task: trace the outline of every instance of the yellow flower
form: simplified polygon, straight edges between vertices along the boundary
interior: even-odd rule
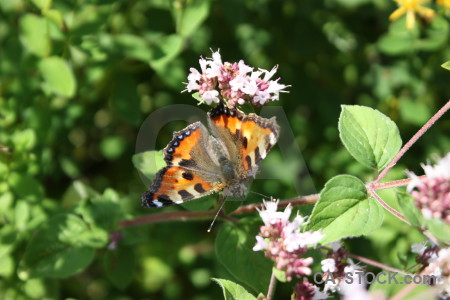
[[[435,14],[434,10],[426,7],[421,6],[422,3],[429,2],[428,0],[393,0],[399,4],[399,8],[394,11],[388,18],[392,21],[396,20],[402,15],[406,14],[407,29],[410,30],[414,27],[415,23],[415,14],[416,12],[421,16],[427,19],[433,18]],[[447,2],[449,0],[441,0]]]
[[[438,4],[445,7],[445,8],[450,9],[450,0],[437,0],[437,4]]]

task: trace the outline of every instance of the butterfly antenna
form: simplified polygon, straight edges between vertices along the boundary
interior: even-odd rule
[[[225,201],[223,197],[220,197],[220,202],[221,200],[220,206],[216,214],[215,215],[215,216],[208,229],[207,232],[211,232],[213,226],[215,222],[215,220],[216,220],[224,205]]]
[[[257,192],[251,191],[249,192],[260,196],[267,199],[271,199],[273,197],[267,196],[265,195]]]

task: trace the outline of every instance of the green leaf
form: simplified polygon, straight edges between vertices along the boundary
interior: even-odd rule
[[[286,272],[281,270],[279,270],[274,267],[272,270],[273,273],[277,280],[281,282],[287,282],[286,277]]]
[[[423,222],[423,217],[419,210],[417,208],[414,203],[414,200],[411,195],[404,192],[398,192],[397,194],[397,198],[398,206],[401,212],[412,225],[420,228],[422,225],[424,221]]]
[[[62,96],[66,97],[70,97],[74,96],[76,89],[76,80],[74,76],[73,72],[71,68],[66,61],[59,57],[53,56],[45,58],[40,62],[39,67],[41,73],[49,89],[56,94]]]
[[[363,182],[357,178],[349,175],[339,175],[328,181],[320,194],[320,199],[316,204],[311,215],[307,229],[310,230],[317,230],[322,229],[325,236],[321,243],[326,243],[349,237],[353,237],[367,234],[375,230],[381,226],[384,216],[384,212],[381,206],[377,203],[375,199],[368,198],[366,188]]]
[[[97,237],[97,233],[89,228],[80,218],[72,214],[60,214],[55,216],[45,223],[31,239],[27,247],[19,269],[19,277],[23,280],[34,277],[41,277],[58,278],[67,277],[83,270],[90,264],[94,257],[95,251],[91,246]]]
[[[430,108],[425,103],[411,100],[407,99],[401,99],[399,102],[399,110],[401,117],[404,121],[408,122],[417,126],[421,126],[429,120],[431,116]]]
[[[57,10],[52,9],[45,11],[43,14],[47,19],[53,22],[60,28],[62,28],[64,25],[64,20],[61,12]]]
[[[200,102],[203,102],[203,99],[199,96],[199,92],[196,92],[191,95],[195,100],[196,100]]]
[[[425,27],[425,32],[424,37],[416,41],[417,49],[425,51],[436,51],[448,44],[449,30],[449,25],[447,20],[443,16],[437,15],[433,18],[432,22]]]
[[[256,298],[242,287],[242,286],[229,280],[214,278],[211,279],[216,282],[222,288],[225,300],[256,300]]]
[[[48,89],[52,92],[58,95],[66,97],[71,97],[74,95],[76,88],[76,80],[73,73],[72,69],[69,65],[63,58],[55,56],[45,58],[41,61],[39,65],[39,69],[42,75],[45,82],[44,87]]]
[[[21,200],[19,201],[18,201],[15,207],[15,227],[20,231],[25,231],[27,228],[27,224],[29,220],[30,216],[30,207],[27,201]]]
[[[43,11],[47,10],[51,7],[52,1],[53,0],[32,0],[32,1],[39,9]]]
[[[148,179],[153,179],[158,170],[166,166],[166,162],[164,160],[164,156],[162,151],[146,151],[133,155],[132,160],[134,166],[145,175]]]
[[[17,196],[21,198],[25,198],[38,199],[44,197],[44,189],[40,183],[35,179],[27,175],[23,174],[15,173],[11,173],[8,178],[8,181],[12,189]]]
[[[36,134],[34,130],[30,128],[24,130],[23,131],[17,132],[13,135],[14,149],[15,151],[19,151],[19,152],[32,150],[36,144],[36,140],[37,140]]]
[[[425,222],[428,229],[431,233],[434,236],[440,241],[444,243],[450,243],[450,225],[439,219],[432,218],[430,219],[426,219]]]
[[[444,63],[440,66],[450,71],[450,61],[448,61]]]
[[[243,219],[235,224],[226,224],[221,227],[216,238],[215,249],[219,262],[226,268],[228,272],[234,276],[240,281],[245,283],[251,287],[257,292],[266,290],[269,284],[273,264],[269,259],[265,258],[261,252],[256,252],[252,250],[256,242],[255,236],[259,233],[260,220],[256,219]]]
[[[3,277],[8,277],[12,275],[14,271],[14,261],[12,256],[8,255],[2,255],[4,256],[0,256],[0,276]]]
[[[187,5],[182,14],[181,20],[179,24],[178,29],[179,34],[183,37],[188,37],[194,33],[200,26],[208,16],[209,11],[210,7],[210,0],[195,0],[187,2],[186,1]]]
[[[402,144],[398,129],[394,122],[383,114],[378,111],[368,107],[358,106],[351,106],[343,105],[339,121],[340,138],[343,143],[352,156],[359,162],[364,165],[381,171],[395,156],[398,152]]]
[[[149,61],[152,68],[153,68],[157,71],[161,70],[181,52],[183,45],[183,37],[174,34],[166,36],[158,41],[151,49],[151,57]]]
[[[399,20],[395,21],[390,24],[388,32],[386,33],[378,40],[377,45],[380,51],[388,55],[400,55],[410,53],[414,50],[414,41],[419,37],[419,31],[417,26],[411,30],[406,29],[406,18],[400,18]]]
[[[114,40],[118,48],[122,49],[125,55],[131,58],[145,62],[148,62],[151,58],[152,53],[149,45],[144,38],[137,35],[125,34],[119,34],[114,36]]]
[[[27,50],[35,55],[40,57],[44,57],[49,55],[51,50],[51,43],[49,35],[48,22],[45,18],[31,14],[24,14],[20,19],[20,24],[21,40],[24,46]]]
[[[111,282],[118,288],[122,290],[126,288],[129,284],[133,278],[135,266],[135,258],[133,248],[129,247],[119,247],[119,248],[112,250],[107,251],[104,256],[103,261],[104,270],[106,275]]]
[[[100,197],[92,197],[87,201],[83,202],[77,210],[77,212],[81,214],[84,220],[94,228],[103,229],[105,233],[116,229],[119,221],[125,218],[125,216],[120,205],[119,200],[119,195],[114,191],[110,189],[106,189],[104,194]]]

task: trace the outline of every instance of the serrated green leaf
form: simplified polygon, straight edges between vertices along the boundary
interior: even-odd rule
[[[448,61],[444,63],[440,66],[450,71],[450,61]]]
[[[71,68],[66,61],[61,58],[56,56],[55,56],[45,58],[40,62],[39,67],[41,73],[49,89],[56,94],[62,96],[67,97],[71,97],[75,94],[76,88],[76,81],[75,77]]]
[[[446,243],[450,243],[450,225],[449,225],[442,220],[438,219],[433,218],[429,219],[425,219],[426,226],[433,236],[434,236],[440,241]]]
[[[374,169],[381,170],[393,159],[400,149],[402,142],[396,125],[393,121],[383,114],[369,107],[357,106],[351,106],[343,105],[341,113],[339,123],[340,138],[344,145],[353,157],[359,162],[364,165]]]
[[[348,175],[340,175],[333,178],[326,183],[324,188],[321,192],[319,201],[317,202],[309,219],[308,230],[317,230],[321,229],[325,236],[321,243],[326,243],[349,237],[361,236],[372,232],[381,226],[384,218],[384,212],[381,206],[377,203],[375,199],[368,198],[366,187],[362,181],[355,177]]]
[[[134,166],[144,174],[147,178],[152,179],[154,178],[159,169],[163,168],[167,164],[164,160],[164,156],[162,151],[146,151],[133,155],[132,160]]]
[[[243,219],[235,224],[226,224],[221,227],[216,238],[215,249],[219,262],[234,276],[240,281],[244,282],[258,292],[266,290],[269,284],[273,263],[259,252],[256,252],[252,250],[256,242],[256,236],[259,231],[260,221],[256,219]],[[243,266],[252,266],[246,267]]]
[[[122,290],[126,288],[130,283],[132,279],[134,274],[135,264],[136,264],[135,259],[133,248],[129,247],[119,247],[119,248],[112,250],[107,251],[104,256],[103,261],[103,265],[105,273],[109,280],[118,288]]]
[[[188,37],[197,30],[200,25],[204,22],[208,15],[210,7],[210,0],[195,0],[193,1],[186,2],[186,6],[182,14],[178,29],[179,34],[183,37]]]
[[[27,247],[19,269],[19,277],[23,280],[34,277],[39,277],[60,278],[69,276],[81,271],[89,265],[94,257],[95,250],[90,246],[97,237],[97,233],[92,231],[83,220],[76,216],[71,214],[60,214],[55,216],[45,223],[31,239]]]
[[[51,44],[48,27],[48,21],[44,18],[31,14],[24,14],[20,19],[21,40],[23,44],[27,50],[35,55],[40,57],[44,57],[49,55],[51,50]]]
[[[223,279],[213,278],[211,279],[216,282],[222,288],[225,300],[255,300],[257,299],[240,285],[231,281]]]
[[[398,192],[397,194],[397,198],[398,206],[401,212],[412,225],[417,227],[421,227],[423,223],[423,217],[420,212],[414,204],[414,199],[409,194],[402,192]]]

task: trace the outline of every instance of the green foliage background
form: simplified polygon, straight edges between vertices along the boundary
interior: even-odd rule
[[[397,123],[405,142],[449,99],[449,73],[439,66],[450,58],[448,43],[449,25],[442,7],[436,9],[441,13],[431,22],[420,20],[412,32],[406,31],[405,18],[391,24],[387,18],[397,5],[389,0],[289,1],[252,0],[248,1],[171,1],[157,0],[127,1],[92,0],[88,1],[2,0],[0,4],[0,235],[0,299],[218,299],[222,292],[210,277],[233,279],[218,261],[214,249],[215,234],[205,232],[210,221],[163,223],[120,229],[117,224],[121,220],[160,211],[146,210],[140,207],[140,194],[146,189],[132,163],[137,133],[144,119],[154,110],[175,103],[196,104],[188,93],[180,94],[190,66],[198,68],[198,56],[210,57],[210,49],[220,49],[223,60],[232,62],[244,59],[248,65],[269,69],[278,63],[282,83],[292,85],[289,94],[282,94],[280,103],[288,115],[290,124],[317,189],[333,176],[346,172],[365,180],[372,179],[373,171],[354,161],[339,141],[337,123],[341,104],[359,104],[378,109]],[[383,227],[367,238],[350,240],[351,251],[401,268],[411,242],[421,238],[388,216]],[[433,154],[444,155],[450,148],[450,123],[447,115],[421,139],[390,174],[392,180],[402,178],[405,167],[420,174],[419,162],[425,162]],[[282,199],[296,196],[293,188],[281,182],[265,185],[261,181],[251,189]],[[158,138],[160,149],[165,146],[174,131],[183,127],[185,123],[173,122],[164,127]],[[122,237],[116,250],[108,250],[109,234],[119,232]],[[280,288],[280,299],[289,297],[290,287]],[[388,201],[393,193],[385,193]],[[163,211],[181,210],[175,207]]]

